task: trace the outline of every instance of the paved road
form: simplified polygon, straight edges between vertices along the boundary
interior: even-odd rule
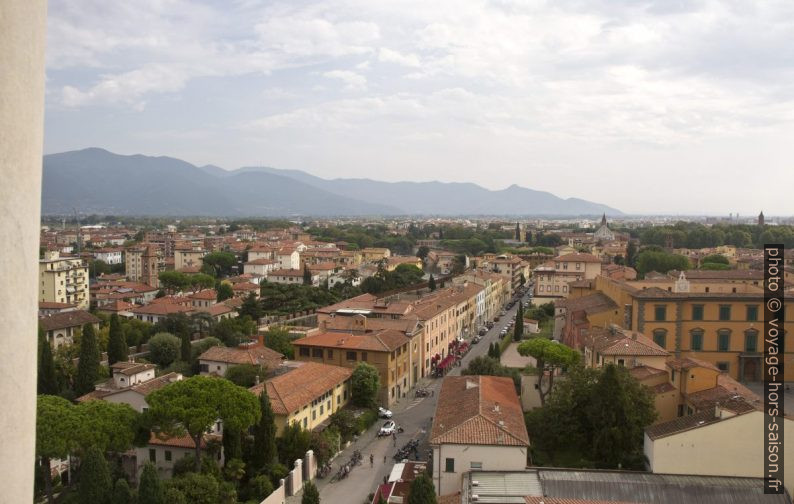
[[[349,447],[339,454],[332,464],[331,475],[335,474],[340,466],[347,462],[355,449],[359,449],[362,453],[364,461],[360,466],[355,467],[347,478],[338,482],[330,483],[331,476],[316,480],[322,502],[342,502],[354,504],[363,503],[390,472],[395,463],[393,456],[398,448],[411,439],[420,439],[419,455],[421,460],[427,460],[428,446],[427,439],[436,405],[441,379],[433,378],[425,378],[420,381],[419,386],[433,391],[433,396],[421,398],[406,397],[392,406],[393,418],[404,430],[403,434],[398,434],[396,446],[391,438],[378,438],[376,434],[383,422],[378,422]],[[518,305],[514,305],[494,326],[463,358],[460,366],[453,367],[447,374],[458,375],[474,357],[486,355],[489,344],[498,340],[499,333],[515,316]],[[288,503],[293,504],[300,502],[301,494],[286,499]],[[370,454],[374,455],[374,467],[370,467],[369,460]]]

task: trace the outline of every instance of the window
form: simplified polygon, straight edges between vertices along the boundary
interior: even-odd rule
[[[312,412],[312,419],[313,421],[316,420],[316,410],[313,409]],[[322,412],[321,413],[322,415]]]
[[[308,347],[299,347],[299,355],[302,356],[308,357],[310,353]]]
[[[704,308],[703,305],[693,305],[692,308],[692,320],[698,321],[702,321],[703,319]]]
[[[362,352],[361,355],[361,360],[363,361],[367,361],[367,352]]]
[[[723,321],[727,321],[731,319],[731,306],[729,305],[720,305],[719,308],[719,320]]]
[[[470,462],[470,468],[472,469],[476,469],[481,470],[482,468],[482,462]]]
[[[317,358],[322,358],[323,356],[323,349],[319,348],[313,348],[312,351],[312,357]]]
[[[663,348],[666,348],[666,335],[667,331],[663,329],[657,329],[653,331],[653,339],[656,344]]]
[[[333,357],[333,350],[329,350],[331,349],[327,350],[327,355],[328,359],[332,359]]]
[[[320,406],[320,415],[323,415],[324,413],[324,406],[322,403]]]
[[[753,330],[749,330],[745,332],[745,352],[757,352],[757,341],[758,331]]]
[[[618,359],[617,364],[622,367],[625,366],[625,362],[624,359]]]
[[[676,371],[677,370],[673,369],[671,371],[671,383],[675,383],[676,375]]]
[[[445,472],[455,472],[454,467],[454,458],[446,458],[445,461]]]
[[[724,352],[729,351],[730,345],[730,330],[724,329],[718,331],[718,350]]]
[[[356,353],[355,351],[350,351],[346,352],[346,359],[349,361],[355,361],[357,360]]]
[[[169,462],[172,461],[172,453],[170,450],[166,450],[165,453],[165,461]]]
[[[692,351],[702,351],[703,343],[703,330],[696,329],[691,331],[691,342],[690,347]]]
[[[746,315],[747,321],[757,321],[758,319],[758,306],[756,305],[749,305],[745,308],[747,308],[747,313]]]
[[[153,463],[156,463],[157,458],[156,455],[156,450],[154,449],[149,449],[149,461]]]
[[[720,371],[727,372],[729,369],[729,363],[727,362],[717,362],[717,366]]]
[[[303,428],[306,429],[307,427],[308,422],[308,418],[304,417],[303,420]]]
[[[680,417],[684,416],[684,406],[683,404],[679,404],[677,410],[677,416]]]
[[[666,320],[666,306],[664,305],[659,305],[655,306],[655,320],[658,321],[662,321]]]

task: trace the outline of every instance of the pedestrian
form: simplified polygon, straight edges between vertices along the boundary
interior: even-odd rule
[[[370,454],[370,463],[371,467],[374,467],[374,454]]]
[[[384,457],[383,463],[386,464],[387,462],[387,457],[385,454]]]
[[[396,432],[393,432],[393,443],[396,448],[397,435]]]

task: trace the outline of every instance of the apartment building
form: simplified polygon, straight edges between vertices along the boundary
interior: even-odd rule
[[[301,362],[292,370],[249,388],[257,397],[263,392],[267,393],[274,413],[277,435],[281,435],[286,426],[294,423],[307,430],[312,430],[327,420],[333,414],[350,402],[352,395],[350,378],[353,369],[313,362]]]
[[[534,269],[534,295],[538,303],[543,303],[551,300],[568,297],[570,290],[570,282],[593,279],[601,273],[601,260],[595,255],[577,252],[556,257],[552,260]]]
[[[180,271],[186,268],[200,268],[203,263],[203,258],[207,253],[205,249],[189,247],[191,248],[178,248],[174,250],[174,266],[175,270]]]
[[[81,309],[88,309],[90,305],[89,282],[88,267],[81,258],[61,257],[58,251],[46,251],[43,259],[39,260],[39,301],[72,304]]]
[[[161,248],[154,244],[146,244],[127,249],[125,255],[125,271],[127,279],[134,282],[141,282],[159,289],[159,274],[165,270],[165,259]]]

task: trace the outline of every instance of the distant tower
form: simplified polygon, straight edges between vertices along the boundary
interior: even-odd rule
[[[517,221],[515,231],[515,240],[517,241],[521,241],[521,230],[520,225]]]
[[[607,226],[607,220],[605,214],[605,213],[602,215],[601,226]]]
[[[758,226],[764,226],[765,222],[763,211],[761,211],[758,217]]]

